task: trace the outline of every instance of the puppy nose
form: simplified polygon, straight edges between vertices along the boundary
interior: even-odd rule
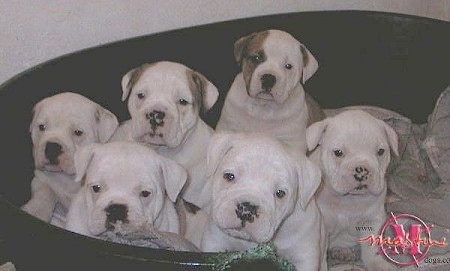
[[[235,210],[237,217],[241,220],[241,224],[243,228],[245,226],[245,222],[250,222],[250,223],[254,222],[254,218],[258,216],[257,212],[258,206],[254,205],[249,202],[242,202],[238,204],[237,203],[236,210]]]
[[[266,92],[270,92],[271,88],[272,89],[276,82],[276,77],[273,75],[269,74],[265,74],[261,76],[262,87]]]
[[[146,117],[149,121],[152,126],[163,126],[164,124],[165,112],[156,110],[151,111],[153,112],[147,113],[146,112]]]
[[[360,166],[355,168],[355,174],[353,175],[355,179],[359,182],[362,182],[368,179],[368,176],[370,172],[364,167]]]
[[[122,204],[110,204],[105,210],[107,217],[107,222],[110,223],[114,223],[118,221],[126,222],[127,215],[128,211],[127,206],[126,206]]]
[[[60,144],[52,142],[47,142],[46,145],[45,150],[45,154],[46,158],[50,161],[50,163],[55,165],[58,164],[58,156],[63,153],[62,148],[62,147]]]

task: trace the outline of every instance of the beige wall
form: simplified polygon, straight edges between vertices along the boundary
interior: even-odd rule
[[[0,83],[20,72],[42,62],[67,53],[121,39],[189,26],[246,17],[289,12],[319,10],[372,10],[393,12],[425,16],[450,21],[450,0],[116,0],[0,0]]]

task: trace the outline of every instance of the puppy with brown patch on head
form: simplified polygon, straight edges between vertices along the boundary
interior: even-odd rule
[[[128,72],[122,79],[123,101],[128,98],[128,108],[131,118],[120,126],[111,141],[127,140],[145,143],[152,147],[160,154],[174,160],[186,168],[189,173],[189,180],[182,196],[185,200],[203,208],[210,199],[210,186],[206,181],[205,173],[206,149],[210,138],[214,131],[199,116],[203,112],[209,110],[216,102],[218,95],[218,89],[202,75],[181,64],[165,61],[150,64],[145,64]]]
[[[80,147],[93,143],[105,143],[112,135],[118,126],[118,120],[114,114],[85,97],[75,93],[65,92],[44,99],[37,103],[32,111],[34,115],[30,125],[30,129],[33,145],[33,154],[35,165],[34,177],[31,183],[32,193],[31,199],[22,207],[23,210],[49,223],[56,204],[61,204],[65,209],[69,208],[71,200],[81,186],[74,181],[75,174],[74,153]]]
[[[159,155],[153,150],[142,144],[131,142],[112,142],[101,145],[93,144],[83,148],[76,153],[75,161],[77,174],[75,181],[84,184],[74,199],[68,213],[66,229],[85,235],[95,237],[103,234],[108,231],[123,234],[138,232],[150,226],[159,231],[180,233],[180,225],[174,204],[187,178],[187,171],[175,162]]]
[[[377,234],[386,219],[385,202],[387,187],[385,175],[390,159],[390,150],[398,156],[398,140],[397,135],[391,127],[382,121],[361,110],[348,110],[313,124],[307,130],[307,142],[309,150],[313,151],[310,158],[321,167],[323,183],[317,194],[317,201],[325,222],[325,227],[328,239],[329,249],[344,248],[351,248],[359,244],[357,241],[369,233],[356,231],[358,227],[365,226],[372,228]],[[378,247],[361,244],[361,259],[369,271],[380,271],[395,270],[394,266],[388,263],[381,255],[377,255]]]
[[[226,97],[219,121],[216,128],[217,131],[224,130],[240,132],[260,132],[274,136],[300,151],[306,153],[306,141],[305,136],[307,124],[323,119],[324,115],[317,103],[305,92],[302,85],[318,70],[318,62],[307,48],[287,32],[276,30],[268,30],[249,35],[236,41],[234,48],[235,57],[243,71],[237,75]]]
[[[245,134],[217,133],[211,141],[208,151],[208,173],[213,184],[210,215],[203,228],[199,225],[197,229],[204,232],[200,242],[202,251],[210,252],[236,251],[249,249],[266,242],[273,242],[278,254],[290,261],[296,266],[297,270],[326,270],[324,235],[322,219],[315,201],[314,194],[320,183],[320,171],[304,154],[296,160],[283,143],[276,139],[266,135],[249,133]]]

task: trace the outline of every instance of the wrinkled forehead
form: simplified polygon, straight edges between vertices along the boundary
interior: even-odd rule
[[[223,160],[222,165],[225,167],[240,169],[249,176],[259,176],[269,178],[279,178],[288,179],[292,172],[291,164],[284,154],[275,148],[266,145],[262,145],[254,144],[256,145],[241,147],[243,146],[236,146],[230,150]]]
[[[77,100],[70,100],[62,102],[53,102],[49,100],[41,104],[37,107],[34,113],[34,118],[39,119],[46,119],[49,121],[60,121],[64,123],[76,122],[77,123],[85,121],[92,121],[95,117],[96,108],[94,104],[76,101]]]
[[[137,81],[133,87],[133,91],[140,91],[144,90],[151,91],[159,91],[164,90],[164,92],[180,91],[184,91],[189,92],[189,83],[187,77],[189,71],[185,68],[175,67],[171,68],[163,65],[156,64],[147,68],[146,70],[141,73]]]
[[[149,158],[137,153],[133,155],[125,153],[121,154],[117,153],[112,154],[107,152],[95,153],[90,163],[88,172],[90,177],[100,179],[109,182],[119,182],[141,184],[147,183],[152,180],[160,179],[161,170],[158,164],[153,162]]]
[[[330,124],[325,135],[324,142],[328,142],[330,146],[352,146],[360,150],[377,148],[381,146],[387,147],[388,145],[386,134],[383,128],[378,123],[372,122],[362,122],[356,120],[352,121],[348,121],[344,122],[338,121]]]
[[[295,39],[291,36],[280,34],[277,32],[270,32],[269,38],[267,38],[263,44],[263,49],[269,59],[272,57],[280,58],[295,57],[300,57],[301,55],[300,47],[300,43]]]

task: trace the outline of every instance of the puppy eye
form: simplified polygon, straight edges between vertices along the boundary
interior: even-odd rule
[[[94,193],[99,193],[101,191],[101,187],[98,185],[92,185],[91,188]]]
[[[291,70],[293,66],[292,65],[288,63],[288,64],[285,65],[285,68],[289,70]]]
[[[260,56],[258,55],[254,55],[250,56],[251,63],[252,62],[256,64],[260,63],[262,60]]]
[[[145,94],[141,93],[137,93],[137,95],[138,99],[142,99],[145,98]]]
[[[338,157],[342,157],[343,155],[343,151],[339,149],[333,151],[335,156]]]
[[[281,198],[285,197],[286,193],[284,190],[277,190],[276,192],[276,196],[281,199]]]
[[[186,105],[190,103],[185,99],[179,99],[179,104],[182,105]]]
[[[378,156],[381,156],[385,153],[385,149],[381,148],[377,151]]]
[[[227,181],[234,181],[235,177],[236,176],[232,173],[224,173],[223,178]]]
[[[145,190],[141,192],[141,196],[145,198],[149,197],[151,194],[151,193],[152,192],[148,191]]]
[[[77,136],[82,136],[84,132],[82,130],[78,130],[78,129],[74,131],[74,134]]]
[[[41,123],[38,127],[40,131],[45,131],[46,129],[46,125],[42,124]]]

